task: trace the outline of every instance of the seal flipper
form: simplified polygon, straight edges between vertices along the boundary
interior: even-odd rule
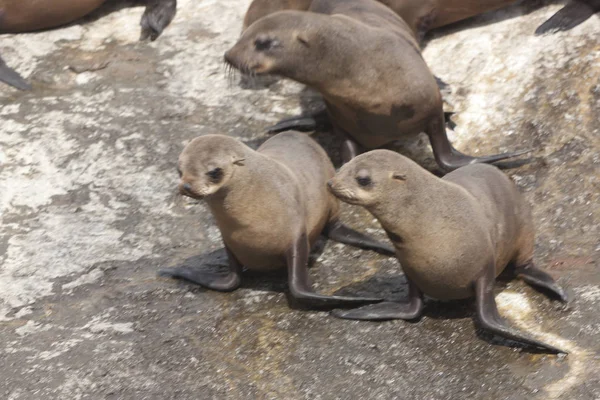
[[[229,270],[228,273],[220,274],[206,271],[190,266],[184,266],[173,268],[167,268],[159,270],[158,274],[159,276],[183,279],[197,284],[206,288],[213,290],[225,292],[236,290],[240,286],[242,277],[242,267],[233,254],[225,247],[227,253]]]
[[[560,353],[569,354],[567,352],[545,343],[529,337],[518,331],[506,325],[506,324],[500,316],[496,304],[493,291],[495,271],[494,264],[492,261],[487,267],[482,276],[475,281],[475,290],[477,315],[479,322],[484,329],[499,336],[513,341],[540,349],[556,354]]]
[[[517,276],[530,285],[540,288],[549,294],[565,303],[569,300],[568,299],[566,292],[561,288],[547,272],[539,268],[535,267],[533,263],[520,267],[516,267],[514,271]]]
[[[310,132],[319,129],[324,129],[329,127],[331,123],[330,122],[329,117],[325,108],[308,115],[302,115],[282,120],[267,129],[267,133],[278,133],[291,130],[295,130],[303,132]]]
[[[398,319],[407,320],[412,320],[420,317],[424,308],[423,298],[422,293],[414,283],[407,278],[409,286],[409,292],[408,301],[403,303],[393,302],[384,302],[372,305],[366,306],[351,310],[333,310],[331,314],[336,317],[344,319],[377,321]]]
[[[145,0],[146,7],[140,23],[142,30],[140,40],[144,40],[149,39],[154,42],[163,31],[170,23],[176,14],[177,4],[177,0]]]
[[[0,81],[1,81],[20,90],[30,90],[31,88],[30,84],[25,81],[16,71],[7,66],[3,59],[0,56]]]
[[[329,223],[325,228],[323,233],[330,239],[342,243],[368,250],[372,250],[381,254],[393,256],[395,253],[394,247],[390,245],[382,243],[368,236],[354,230],[345,225],[338,220],[336,220]]]
[[[307,235],[304,233],[300,235],[286,255],[288,274],[289,295],[293,304],[305,308],[329,309],[343,307],[354,307],[362,305],[381,302],[384,299],[378,298],[367,298],[343,296],[331,296],[318,294],[313,291],[309,281],[307,264],[310,250]]]
[[[428,135],[436,161],[440,167],[447,171],[451,171],[466,165],[477,163],[493,163],[522,155],[529,153],[533,150],[525,150],[513,152],[480,157],[476,157],[465,155],[454,148],[449,141],[445,128],[445,121],[443,112],[431,121],[425,133]]]
[[[541,25],[535,30],[535,35],[541,35],[543,34],[569,30],[582,23],[596,13],[600,11],[600,0],[573,0],[566,5]]]

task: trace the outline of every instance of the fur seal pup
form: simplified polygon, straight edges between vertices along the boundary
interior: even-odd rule
[[[0,0],[0,33],[15,33],[40,30],[60,26],[81,18],[101,6],[106,0]],[[140,40],[155,40],[170,23],[176,12],[177,0],[140,0],[147,6],[141,20],[141,33]],[[0,57],[0,81],[4,82],[21,90],[26,90],[30,88],[23,78],[5,64]]]
[[[439,178],[435,176],[407,158],[389,150],[376,150],[360,155],[342,167],[328,185],[332,193],[344,202],[365,207],[381,224],[396,248],[396,255],[406,275],[409,288],[409,298],[405,303],[385,302],[348,311],[336,310],[333,314],[341,318],[365,320],[414,319],[419,317],[423,310],[423,294],[442,300],[461,299],[475,296],[478,319],[483,328],[508,339],[556,353],[564,351],[526,336],[507,326],[498,313],[493,290],[496,277],[510,264],[510,271],[528,283],[565,302],[568,297],[551,276],[533,264],[534,229],[530,207],[509,178],[496,167],[480,164],[465,166]]]
[[[187,279],[210,289],[221,291],[232,291],[239,287],[242,277],[242,266],[252,270],[268,270],[287,265],[290,296],[295,303],[304,307],[323,308],[345,307],[378,302],[382,299],[321,295],[312,291],[307,272],[307,263],[310,249],[322,232],[335,241],[394,255],[393,247],[378,242],[343,225],[339,220],[339,204],[336,198],[328,192],[326,183],[335,173],[334,167],[323,149],[306,134],[290,131],[273,136],[255,151],[236,139],[221,135],[208,135],[196,138],[186,146],[178,160],[181,179],[179,187],[182,194],[197,199],[205,199],[219,227],[229,259],[229,271],[226,275],[204,272],[186,266],[161,270],[160,275]]]
[[[421,55],[417,41],[408,25],[387,7],[373,0],[313,0],[309,11],[279,11],[258,20],[245,30],[239,40],[224,56],[225,62],[243,73],[257,75],[279,75],[302,83],[318,91],[323,97],[333,128],[347,137],[342,150],[343,158],[347,161],[360,152],[357,144],[368,149],[378,148],[404,136],[425,132],[429,137],[437,163],[444,169],[451,170],[474,162],[495,162],[519,155],[526,152],[508,153],[476,158],[461,153],[453,148],[446,134],[442,98],[436,81]]]

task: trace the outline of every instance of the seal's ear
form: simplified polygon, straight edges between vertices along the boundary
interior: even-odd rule
[[[307,47],[310,47],[308,36],[305,32],[297,32],[296,35],[296,39],[303,45]]]
[[[392,175],[392,179],[403,181],[405,181],[407,179],[406,175],[398,173],[393,173]]]

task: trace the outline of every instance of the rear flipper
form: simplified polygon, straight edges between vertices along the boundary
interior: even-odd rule
[[[595,13],[600,12],[600,0],[573,0],[560,10],[536,29],[535,34],[540,35],[547,33],[552,33],[560,31],[566,31],[571,29],[588,19]]]
[[[475,287],[477,316],[482,328],[492,333],[510,340],[555,354],[562,353],[567,354],[567,352],[538,340],[529,337],[515,329],[508,326],[499,315],[494,296],[493,288],[494,284],[494,265],[492,262],[485,272],[475,283]]]
[[[310,115],[302,115],[295,117],[282,120],[267,129],[268,133],[278,133],[286,131],[293,130],[304,132],[310,132],[319,129],[325,129],[331,126],[329,118],[326,109],[321,109]]]
[[[31,88],[30,84],[25,81],[16,71],[7,66],[3,59],[0,56],[0,81],[1,81],[20,90],[30,90]]]
[[[354,230],[345,225],[338,220],[329,223],[325,228],[324,233],[328,238],[338,242],[368,250],[372,250],[385,255],[394,255],[395,251],[394,247],[388,244],[382,243],[368,236]]]
[[[339,318],[345,319],[378,321],[398,319],[407,320],[411,320],[421,317],[424,306],[422,293],[413,282],[408,279],[409,289],[408,301],[402,303],[394,302],[384,302],[372,305],[364,306],[356,309],[348,310],[333,310],[332,315]]]
[[[426,132],[430,140],[435,159],[440,167],[448,172],[467,165],[477,163],[493,163],[526,154],[533,150],[524,150],[487,156],[479,157],[474,157],[463,154],[454,148],[448,139],[445,127],[445,121],[443,112],[440,112],[439,116],[434,117],[429,124]]]
[[[561,301],[566,303],[568,299],[566,292],[561,288],[547,272],[534,266],[531,262],[530,264],[520,267],[516,267],[514,271],[517,276],[527,283],[540,289],[547,293],[553,297],[557,298]]]
[[[176,14],[177,0],[146,0],[146,8],[141,20],[140,24],[142,28],[140,40],[150,39],[152,41],[156,40],[167,26],[168,26]]]

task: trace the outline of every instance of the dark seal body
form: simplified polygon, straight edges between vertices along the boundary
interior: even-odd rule
[[[400,16],[411,28],[417,35],[421,36],[429,30],[448,25],[486,12],[491,11],[516,3],[516,0],[484,0],[480,1],[472,0],[377,0],[387,6]],[[600,11],[600,0],[573,0],[536,30],[536,34],[554,31],[562,31],[571,29],[587,19],[592,15]],[[276,11],[289,10],[300,10],[305,11],[309,9],[312,0],[253,0],[245,16],[243,30],[257,20]]]
[[[106,0],[81,0],[77,1],[69,0],[0,0],[0,33],[13,33],[38,30],[59,26],[71,22],[88,14],[103,4]]]

